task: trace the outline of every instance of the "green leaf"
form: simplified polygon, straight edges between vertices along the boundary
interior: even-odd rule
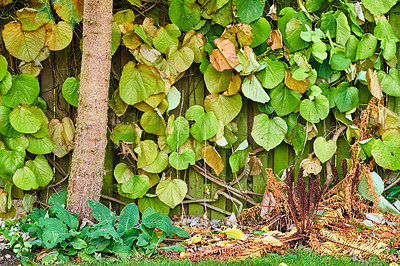
[[[157,156],[157,157],[154,161],[154,162],[149,165],[146,166],[142,169],[149,173],[160,173],[167,167],[168,163],[168,155],[166,152],[162,151],[160,151]]]
[[[146,140],[139,142],[138,146],[133,150],[138,154],[138,159],[137,166],[138,168],[142,168],[154,162],[157,157],[158,153],[158,147],[156,143],[153,142],[155,141],[149,140]]]
[[[3,140],[6,145],[12,150],[14,150],[18,147],[22,147],[20,148],[25,149],[29,146],[29,139],[25,136],[20,136],[22,137],[15,138],[3,137]]]
[[[174,109],[179,106],[179,104],[181,100],[181,92],[178,90],[177,90],[175,86],[172,86],[168,92],[168,93],[166,96],[167,101],[168,103],[168,107],[167,112],[168,112]]]
[[[167,205],[172,208],[176,207],[185,197],[187,193],[187,186],[186,184],[183,180],[179,179],[169,180],[171,179],[167,179],[162,181],[157,185],[156,189],[156,193],[159,199]]]
[[[148,110],[150,111],[147,111],[141,116],[140,123],[144,130],[148,133],[158,135],[165,135],[166,125],[164,120],[162,116],[157,111],[153,110]]]
[[[117,226],[117,232],[121,234],[132,228],[138,223],[139,219],[139,211],[137,205],[134,203],[130,203],[123,208],[120,214]]]
[[[167,144],[170,150],[172,151],[176,150],[184,144],[189,137],[189,123],[184,117],[180,116],[175,120],[171,119],[168,122],[168,126],[166,135],[167,137]]]
[[[169,157],[169,162],[172,167],[178,170],[184,170],[188,168],[190,163],[192,166],[196,162],[195,158],[195,154],[193,150],[189,149],[185,149],[182,153],[174,152],[171,153]]]
[[[190,131],[191,134],[197,141],[202,142],[216,135],[218,131],[220,126],[218,120],[214,114],[215,113],[205,113],[203,107],[196,105],[192,105],[186,112],[185,116],[187,120],[195,120],[196,122],[191,126]]]
[[[332,69],[340,71],[345,70],[350,66],[351,62],[351,60],[347,58],[345,53],[341,51],[340,51],[333,54],[331,54],[330,62],[329,63]]]
[[[211,64],[209,64],[206,69],[205,73],[204,74],[204,79],[207,89],[210,93],[217,93],[222,92],[228,89],[228,86],[232,78],[232,70],[226,70],[222,72],[217,71]]]
[[[157,79],[151,69],[145,65],[141,64],[136,67],[133,62],[129,62],[128,64],[124,66],[121,76],[120,83],[120,96],[123,101],[129,105],[133,105],[142,101],[146,99],[156,90],[157,84]]]
[[[188,47],[182,47],[182,48],[178,50],[176,45],[173,45],[168,48],[167,52],[168,62],[171,62],[177,72],[177,73],[181,73],[187,70],[192,64],[194,60],[194,53],[192,49]]]
[[[176,25],[172,24],[168,24],[164,29],[164,27],[160,27],[156,32],[154,36],[153,41],[154,46],[158,51],[162,53],[166,53],[167,49],[170,45],[174,45],[178,46],[179,42],[178,38],[180,37],[181,33],[179,29]]]
[[[252,42],[250,46],[252,48],[256,47],[266,42],[271,33],[271,26],[267,20],[263,17],[261,17],[261,18],[255,21],[250,24],[251,28],[252,28],[253,38]]]
[[[112,27],[112,41],[111,46],[112,44],[111,53],[113,55],[114,55],[118,48],[121,42],[121,31],[117,23],[115,22],[113,22]]]
[[[5,76],[0,82],[0,91],[3,95],[7,94],[10,89],[12,86],[12,75],[7,71]]]
[[[62,88],[62,93],[65,99],[69,104],[73,106],[78,107],[78,98],[80,81],[73,77],[68,77],[64,82]]]
[[[336,22],[337,22],[336,41],[339,45],[340,44],[344,46],[348,40],[351,34],[346,15],[342,12],[341,11],[337,18]]]
[[[308,12],[312,13],[317,11],[322,7],[325,2],[325,0],[306,0],[306,7]]]
[[[362,2],[365,8],[369,10],[374,16],[386,14],[397,2],[397,0],[362,0]]]
[[[397,129],[389,129],[384,132],[382,136],[382,140],[378,139],[375,142],[372,147],[371,152],[377,164],[382,167],[394,171],[400,169],[400,131]]]
[[[292,90],[281,84],[274,89],[270,92],[271,100],[271,104],[277,114],[282,117],[291,113],[297,109],[299,105],[300,101],[301,95],[299,92]]]
[[[17,148],[13,151],[7,150],[0,150],[0,176],[3,178],[10,179],[13,175],[17,169],[23,167],[25,159],[25,154],[26,156],[25,150],[19,147],[15,147]]]
[[[265,0],[233,0],[236,5],[237,15],[238,15],[240,20],[243,22],[248,24],[258,19],[262,16],[265,5]]]
[[[63,241],[71,236],[68,232],[68,228],[67,227],[63,222],[56,218],[40,218],[38,224],[42,229],[43,231],[42,237],[43,239],[43,246],[49,249],[53,248]]]
[[[364,35],[363,36],[358,45],[356,53],[356,60],[362,60],[371,57],[374,53],[376,49],[377,43],[377,38],[373,35],[368,33]]]
[[[11,111],[9,119],[11,124],[13,128],[19,132],[28,134],[37,132],[41,128],[42,120],[43,120],[42,111],[37,107],[23,104],[16,107]]]
[[[116,125],[110,137],[110,138],[115,144],[119,146],[121,140],[122,141],[129,143],[136,143],[137,138],[134,124],[133,123],[129,124],[123,124],[121,123]]]
[[[289,131],[285,137],[285,142],[293,146],[294,152],[295,150],[296,155],[300,153],[303,149],[304,145],[305,145],[306,131],[304,126],[296,123],[297,121],[297,115],[296,117],[295,124],[293,128],[290,131],[290,126],[288,130]]]
[[[116,165],[114,169],[114,176],[116,180],[119,184],[127,182],[131,178],[132,174],[131,170],[128,167],[125,163],[120,163]]]
[[[96,201],[90,200],[88,202],[89,207],[92,209],[93,217],[99,222],[107,223],[108,224],[114,226],[116,219],[115,213],[113,212],[104,205],[101,203]]]
[[[8,68],[8,63],[6,59],[3,55],[0,55],[0,81],[2,81],[5,77],[8,72],[7,70]]]
[[[146,209],[150,208],[156,212],[160,212],[166,215],[168,215],[170,210],[170,208],[157,197],[148,197],[144,196],[138,200],[138,206],[141,213],[143,213]]]
[[[325,43],[321,42],[323,41],[317,41],[319,42],[315,42],[312,46],[312,54],[315,60],[320,63],[324,63],[322,62],[327,58],[328,54],[326,52],[326,48],[327,50]]]
[[[350,84],[348,82],[344,82],[335,87],[331,88],[333,97],[336,105],[340,112],[346,112],[351,110],[357,106],[359,102],[359,93],[357,88],[353,87],[349,87]]]
[[[317,95],[313,100],[307,99],[303,100],[300,104],[300,106],[299,111],[301,116],[306,120],[312,123],[317,123],[321,120],[325,119],[328,116],[329,112],[329,101],[326,97],[322,95]]]
[[[66,204],[67,196],[67,191],[65,190],[60,190],[60,191],[53,193],[50,197],[48,201],[49,204],[52,205],[58,204],[61,205],[61,206]]]
[[[31,169],[35,176],[37,182],[40,187],[44,187],[48,185],[53,178],[53,171],[45,157],[42,155],[38,155],[34,160],[30,160],[25,163],[25,165]]]
[[[120,186],[120,190],[127,195],[130,199],[134,199],[143,197],[146,193],[150,187],[150,185],[149,178],[145,175],[136,175],[132,174],[131,179],[126,182],[119,185]]]
[[[278,117],[272,118],[274,119],[269,119],[268,115],[264,114],[260,114],[255,117],[252,131],[251,135],[256,143],[264,148],[268,151],[274,148],[280,144],[283,140],[286,134],[287,130],[287,124],[282,118]]]
[[[78,221],[77,217],[76,217],[68,212],[65,208],[58,204],[55,204],[49,208],[49,213],[53,216],[55,216],[63,222],[71,229],[77,230],[79,225],[79,221]]]
[[[32,76],[27,74],[22,74],[18,76],[13,76],[12,81],[12,85],[8,92],[4,95],[2,97],[4,104],[9,107],[15,107],[21,103],[25,104],[30,105],[36,100],[40,92],[39,82]]]
[[[200,22],[201,16],[200,6],[197,4],[195,0],[172,0],[169,9],[169,17],[173,23],[179,27],[182,30],[186,32],[192,29]]]
[[[242,91],[245,97],[259,103],[265,103],[269,101],[270,99],[269,95],[267,93],[264,89],[260,82],[255,75],[250,78],[251,77],[245,77],[245,78],[242,85]]]
[[[47,136],[43,138],[38,138],[28,135],[29,143],[29,147],[28,145],[27,151],[33,154],[47,154],[52,152],[54,148],[54,144],[50,137]]]
[[[223,6],[222,8],[218,9],[215,13],[211,13],[211,15],[212,21],[224,27],[228,26],[233,20],[233,17],[232,4],[229,0],[228,3]],[[209,1],[209,3],[214,2],[221,2],[219,1]]]
[[[370,194],[366,178],[367,177],[363,176],[360,181],[358,185],[358,190],[361,196],[362,196],[366,199],[373,201],[373,194]],[[376,194],[377,192],[378,197],[383,193],[384,189],[384,183],[379,175],[375,172],[371,172],[371,175],[373,179],[373,183]]]
[[[374,29],[374,34],[376,38],[380,40],[393,41],[398,42],[399,40],[396,35],[393,29],[389,22],[385,16],[379,16],[375,18],[376,25]]]
[[[276,87],[278,85],[284,80],[285,76],[285,67],[283,63],[279,61],[271,61],[267,62],[266,67],[257,74],[257,76],[262,83],[263,87],[269,89]]]
[[[21,189],[26,190],[37,189],[39,186],[36,177],[34,173],[29,167],[25,166],[24,167],[17,170],[16,171],[13,176],[13,181],[16,186]]]
[[[337,143],[333,140],[326,141],[324,137],[319,137],[317,138],[316,138],[313,145],[315,154],[321,162],[322,163],[324,163],[330,159],[335,153],[337,148],[336,144]]]
[[[391,96],[398,97],[400,97],[400,82],[398,69],[395,68],[391,68],[388,74],[381,70],[377,72],[378,78],[379,80],[382,85],[382,91],[387,94]]]
[[[225,126],[230,122],[240,113],[242,106],[242,99],[239,93],[231,96],[226,96],[223,94],[218,94],[214,93],[207,96],[204,101],[204,105],[205,109],[208,113],[213,112],[217,118],[223,122]]]

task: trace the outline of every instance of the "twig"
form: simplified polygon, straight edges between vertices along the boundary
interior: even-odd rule
[[[397,174],[397,178],[398,177],[394,182],[387,186],[384,190],[385,191],[393,187],[398,183],[400,182],[400,177],[399,176],[400,174]]]
[[[226,211],[211,205],[206,204],[202,199],[202,202],[197,203],[204,206],[208,205],[207,206],[207,208],[211,209],[226,215],[229,216],[233,213],[231,213]],[[195,200],[194,198],[187,194],[186,197],[187,198],[191,200]]]
[[[112,201],[125,206],[129,204],[125,202],[124,202],[109,196],[102,194],[101,193],[100,197],[110,201]]]

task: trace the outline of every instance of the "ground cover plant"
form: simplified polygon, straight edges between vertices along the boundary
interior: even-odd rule
[[[87,72],[82,75],[84,58],[93,58],[84,41],[103,32],[85,32],[87,28],[99,26],[94,17],[84,17],[84,1],[60,0],[2,0],[0,4],[2,34],[0,45],[0,173],[3,189],[0,194],[0,211],[4,217],[22,216],[30,212],[30,220],[20,228],[37,240],[29,241],[9,230],[4,235],[18,254],[25,256],[37,247],[55,250],[46,259],[63,261],[67,255],[105,253],[150,255],[156,252],[173,257],[178,255],[191,259],[235,256],[240,258],[255,253],[262,255],[269,251],[282,252],[288,246],[302,240],[323,254],[347,253],[360,259],[373,255],[390,262],[398,257],[399,242],[396,237],[399,211],[400,128],[398,46],[400,35],[398,13],[400,6],[395,0],[269,2],[264,0],[229,0],[115,1],[108,27],[111,39],[109,61],[114,60],[109,79],[108,115],[90,114],[95,123],[75,115],[98,103],[85,94]],[[185,232],[173,226],[167,215],[180,214],[182,228],[185,213],[193,211],[197,216],[237,217],[238,221],[230,221],[229,227],[212,231],[210,223],[203,229],[187,228]],[[69,50],[68,73],[57,86],[45,87],[49,69],[58,64],[56,57]],[[185,245],[162,251],[159,243],[175,234],[189,237]],[[103,163],[108,164],[101,196],[121,215],[117,225],[115,214],[98,202],[85,198],[100,197],[101,182],[95,176],[103,179]],[[55,202],[56,196],[50,197],[53,187],[58,192],[69,178],[70,182],[67,205]],[[102,137],[87,139],[80,137],[98,123],[102,125]],[[291,162],[278,162],[283,145],[289,145],[293,156]],[[255,226],[246,229],[246,222],[265,223],[270,233]],[[91,213],[99,223],[89,223],[78,229],[80,220],[90,218]],[[98,165],[92,174],[77,174],[78,169]],[[79,159],[76,151],[87,146],[89,156]],[[108,158],[94,159],[99,153],[103,154],[109,141]],[[133,220],[127,222],[123,213],[129,213]],[[285,166],[278,170],[269,168],[280,164]],[[75,208],[80,216],[68,213]],[[87,3],[87,13],[95,9]],[[72,162],[68,158],[75,146]],[[96,250],[94,242],[105,248]],[[65,113],[59,107],[64,100]],[[87,189],[75,189],[80,183]],[[77,203],[77,198],[85,199],[83,204]]]

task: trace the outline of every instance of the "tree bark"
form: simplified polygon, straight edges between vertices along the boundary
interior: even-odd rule
[[[84,0],[83,25],[83,49],[79,93],[79,102],[76,123],[76,131],[74,149],[72,159],[68,191],[67,209],[71,212],[77,213],[80,219],[91,217],[91,210],[88,205],[88,200],[99,201],[104,171],[105,150],[107,142],[107,111],[108,107],[107,102],[108,96],[111,65],[111,44],[112,16],[113,0]]]

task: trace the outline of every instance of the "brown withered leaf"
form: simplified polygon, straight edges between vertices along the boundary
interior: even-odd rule
[[[372,95],[378,99],[380,99],[383,97],[382,88],[383,87],[379,80],[377,76],[377,71],[370,68],[367,70],[366,77],[368,84],[368,88]]]
[[[322,168],[321,162],[320,161],[317,157],[313,158],[312,155],[309,155],[308,158],[304,159],[300,164],[300,167],[303,167],[304,171],[304,176],[309,174],[313,174],[316,175],[321,172]]]
[[[267,43],[272,50],[280,49],[283,48],[282,37],[282,35],[278,28],[277,29],[272,31],[268,39],[267,38]]]
[[[217,71],[221,72],[225,70],[232,69],[237,65],[240,63],[237,56],[236,51],[236,49],[234,44],[231,40],[224,38],[220,37],[216,39],[215,38],[214,43],[218,48],[213,50],[210,56],[210,62]]]
[[[228,86],[227,92],[226,90],[224,93],[227,97],[228,96],[234,95],[240,90],[241,84],[242,83],[241,78],[239,73],[232,73],[232,78]]]
[[[242,46],[249,46],[252,42],[253,35],[251,26],[247,24],[243,23],[240,23],[236,24],[236,26],[239,30],[237,32],[237,39],[239,43]]]
[[[261,174],[263,166],[261,161],[258,157],[254,156],[250,156],[248,164],[250,168],[249,176],[250,175],[257,175]]]
[[[54,144],[54,148],[53,152],[56,156],[60,158],[70,152],[73,148],[73,142],[75,133],[75,129],[72,120],[68,117],[64,117],[61,122],[57,119],[52,119],[49,124],[49,131],[48,133]]]
[[[145,31],[147,38],[151,43],[153,39],[157,30],[157,28],[154,24],[154,19],[149,17],[146,17],[144,20],[142,25],[139,26]]]
[[[5,6],[13,2],[13,0],[0,0],[0,6]]]
[[[224,168],[224,163],[222,159],[218,153],[215,149],[215,148],[209,145],[208,145],[202,148],[202,156],[204,160],[215,172],[218,177]]]
[[[261,218],[266,219],[268,219],[271,215],[276,206],[276,201],[272,193],[267,188],[264,193],[262,201],[260,205],[261,207],[261,212],[260,214]]]
[[[308,88],[309,84],[309,80],[308,76],[305,80],[299,81],[293,78],[291,73],[290,70],[291,69],[286,69],[285,74],[285,85],[289,88],[296,91],[300,92],[302,95]]]
[[[278,19],[277,13],[276,4],[272,4],[274,5],[271,5],[270,9],[267,15],[267,16],[271,17],[274,21],[277,21]]]

